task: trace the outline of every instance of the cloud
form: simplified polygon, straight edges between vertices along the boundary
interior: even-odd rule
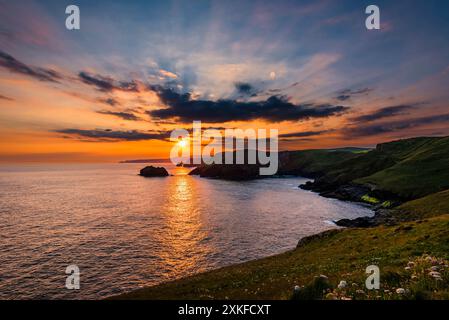
[[[335,131],[333,130],[322,130],[320,131],[310,131],[296,132],[284,134],[280,134],[279,137],[282,138],[301,138],[308,137],[317,136],[329,133]]]
[[[350,120],[357,122],[369,122],[389,117],[394,117],[394,116],[406,114],[405,111],[407,111],[416,107],[416,105],[398,105],[396,106],[392,106],[386,107],[379,109],[374,112],[373,113],[360,116],[353,118]]]
[[[108,98],[104,99],[99,99],[100,102],[111,106],[114,107],[118,105],[120,105],[120,104],[116,99],[112,98]]]
[[[354,90],[350,89],[346,89],[339,92],[338,91],[338,95],[336,98],[337,100],[342,101],[346,101],[350,99],[355,96],[364,95],[368,94],[374,89],[368,88],[364,88],[362,89]]]
[[[424,117],[401,120],[402,121],[387,122],[376,124],[371,125],[355,126],[348,127],[342,130],[342,132],[346,138],[357,138],[369,136],[373,136],[382,134],[395,132],[408,129],[412,129],[418,127],[431,124],[440,123],[449,123],[449,114],[443,114],[441,115],[436,115]]]
[[[254,88],[251,84],[242,82],[237,82],[239,83],[235,83],[235,87],[237,91],[238,94],[247,96],[256,95],[255,89]]]
[[[4,68],[13,73],[25,75],[32,77],[40,81],[55,82],[55,83],[62,79],[62,77],[59,73],[54,70],[45,68],[30,66],[22,62],[17,60],[12,56],[0,50],[0,66]]]
[[[161,101],[168,108],[148,111],[148,114],[154,118],[161,119],[169,119],[176,118],[179,122],[187,123],[196,120],[212,123],[217,123],[235,121],[265,120],[270,122],[293,121],[307,120],[313,118],[322,118],[340,115],[350,108],[342,106],[335,106],[326,104],[316,105],[310,103],[297,105],[290,102],[284,97],[272,96],[263,101],[251,102],[243,102],[230,99],[226,99],[214,101],[208,100],[193,100],[190,93],[178,93],[171,89],[157,86],[152,88],[156,93]]]
[[[167,140],[171,135],[167,132],[160,132],[156,131],[148,132],[143,132],[135,130],[129,131],[115,131],[108,129],[94,129],[90,130],[76,129],[61,129],[54,132],[63,134],[69,137],[88,138],[92,142],[105,142],[109,141],[113,142],[118,141],[129,141],[152,140]]]
[[[176,74],[167,70],[161,69],[159,69],[159,72],[163,77],[172,79],[176,79],[179,77]]]
[[[0,100],[2,100],[13,101],[14,99],[8,97],[0,94]]]
[[[119,112],[107,111],[103,110],[105,111],[97,111],[97,113],[107,115],[115,116],[120,118],[124,120],[133,121],[137,121],[142,120],[131,112]]]
[[[94,75],[87,72],[82,71],[78,75],[82,82],[88,85],[95,86],[99,91],[110,92],[116,90],[130,92],[139,92],[138,86],[137,82],[133,80],[129,81],[118,81],[110,77],[99,75]]]

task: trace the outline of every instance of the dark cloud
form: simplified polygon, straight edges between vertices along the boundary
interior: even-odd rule
[[[100,99],[99,101],[103,103],[111,106],[114,107],[118,105],[120,105],[120,104],[116,99],[112,98],[108,98],[106,99]]]
[[[133,121],[137,121],[142,120],[131,112],[123,112],[105,111],[97,111],[97,113],[101,114],[114,116],[120,118],[124,120]]]
[[[339,92],[336,98],[337,100],[342,101],[346,101],[350,99],[355,96],[362,95],[364,95],[369,93],[374,89],[368,88],[364,88],[362,89],[354,90],[350,89],[346,89]]]
[[[418,118],[409,119],[401,120],[402,121],[387,122],[370,125],[354,126],[348,127],[342,130],[343,135],[347,138],[355,138],[378,135],[386,133],[390,133],[408,129],[411,129],[422,126],[437,123],[449,123],[449,114],[443,114],[441,115],[437,115]]]
[[[386,107],[379,109],[372,113],[353,118],[350,120],[357,122],[369,122],[385,118],[406,114],[405,110],[406,111],[415,108],[416,105],[398,105],[396,106],[392,106]]]
[[[0,94],[0,100],[2,100],[13,101],[14,99],[8,97]]]
[[[352,97],[349,95],[340,95],[335,98],[341,101],[345,101],[350,99]]]
[[[251,102],[244,102],[228,99],[214,101],[206,100],[194,100],[189,93],[180,94],[169,88],[158,87],[151,87],[167,107],[168,108],[148,111],[149,115],[158,119],[167,119],[176,118],[178,121],[186,123],[196,120],[213,123],[217,123],[233,121],[248,121],[258,119],[264,120],[272,122],[305,120],[313,118],[322,118],[340,115],[349,109],[348,107],[323,104],[319,105],[309,104],[301,104],[297,105],[290,102],[284,97],[272,96],[263,101]]]
[[[95,75],[82,71],[78,75],[82,82],[88,85],[95,86],[99,91],[110,92],[116,90],[131,92],[139,92],[138,85],[134,80],[130,81],[118,81],[110,77],[99,75]]]
[[[257,94],[256,90],[255,89],[251,84],[242,82],[237,82],[239,83],[235,83],[235,88],[238,94],[242,96],[256,96]]]
[[[143,132],[135,130],[129,131],[115,131],[108,129],[94,129],[90,130],[74,129],[62,129],[60,130],[56,130],[55,132],[63,134],[68,137],[83,138],[89,138],[89,141],[93,142],[110,141],[129,141],[152,140],[167,140],[170,136],[169,132],[159,132],[155,131],[149,132]]]
[[[279,137],[282,138],[301,138],[308,137],[317,136],[329,133],[333,131],[334,130],[322,130],[320,131],[307,131],[290,133],[284,134],[280,134]]]
[[[0,50],[0,66],[1,66],[11,72],[26,75],[32,77],[41,81],[54,82],[59,82],[63,77],[57,72],[51,69],[44,68],[31,66],[25,64],[17,60],[10,55]]]

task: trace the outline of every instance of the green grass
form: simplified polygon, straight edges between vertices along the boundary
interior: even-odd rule
[[[385,153],[391,157],[396,163],[389,167],[367,176],[355,179],[355,183],[374,185],[379,189],[395,194],[403,198],[409,199],[413,199],[421,197],[444,190],[449,188],[449,137],[443,138],[428,138],[412,139],[387,145],[381,152]]]
[[[449,189],[449,137],[423,137],[396,141],[380,144],[373,150],[363,153],[343,151],[343,150],[332,152],[328,150],[300,151],[293,153],[293,158],[289,166],[302,168],[306,173],[312,172],[317,179],[317,183],[330,189],[346,184],[357,184],[365,186],[379,194],[383,194],[382,200],[400,200],[404,201],[416,199],[443,190]]]
[[[290,173],[291,174],[298,174],[306,176],[319,176],[324,174],[330,170],[334,166],[347,160],[355,158],[359,156],[357,153],[343,149],[337,149],[335,150],[312,150],[294,151],[285,153],[288,157],[288,159],[284,160],[281,154],[280,159],[280,167],[278,172],[282,174]]]
[[[372,204],[378,204],[380,202],[377,198],[369,196],[370,195],[365,195],[361,197],[361,200],[367,203]]]
[[[415,220],[428,218],[437,216],[449,213],[449,190],[445,190],[419,199],[407,202],[396,208],[393,211],[396,216],[402,216],[407,218],[407,220]]]

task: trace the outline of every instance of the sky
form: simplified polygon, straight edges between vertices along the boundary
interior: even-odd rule
[[[168,140],[171,130],[179,128],[191,129],[193,120],[202,121],[204,128],[273,128],[279,130],[279,150],[293,150],[355,146],[368,147],[383,142],[410,137],[449,135],[449,1],[370,1],[328,0],[306,1],[211,1],[195,0],[173,1],[98,1],[30,0],[14,1],[0,0],[0,162],[97,162],[144,158],[168,158],[173,143]],[[78,5],[81,13],[81,30],[67,30],[65,8],[72,4]],[[380,8],[381,30],[367,30],[365,8],[373,3]]]

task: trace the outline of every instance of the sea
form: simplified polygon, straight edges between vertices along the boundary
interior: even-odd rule
[[[0,165],[0,299],[100,299],[214,269],[276,254],[294,249],[299,239],[336,227],[333,221],[344,218],[355,218],[374,214],[369,208],[358,204],[329,199],[299,188],[307,179],[299,177],[268,178],[250,181],[229,181],[188,176],[189,168],[176,167],[167,163],[159,164],[167,169],[172,176],[161,178],[145,178],[137,175],[144,164],[127,163],[105,164],[48,164]],[[79,268],[79,290],[68,290],[66,283],[70,266]]]

